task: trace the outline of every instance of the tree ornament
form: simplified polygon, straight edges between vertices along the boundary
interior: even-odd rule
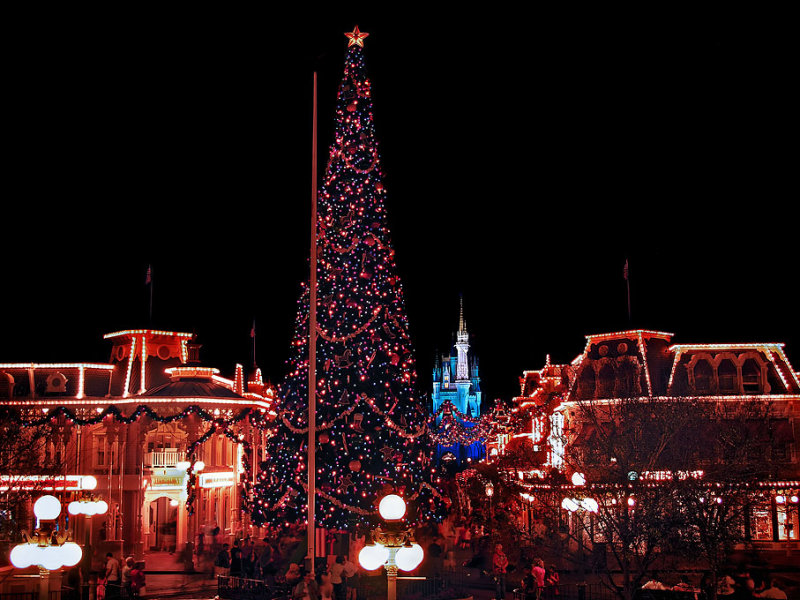
[[[355,472],[359,472],[362,468],[361,461],[357,459],[354,459],[349,462],[348,466],[351,471]]]

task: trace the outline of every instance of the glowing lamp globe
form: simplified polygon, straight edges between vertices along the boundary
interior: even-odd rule
[[[402,497],[394,494],[391,494],[384,497],[379,504],[379,512],[382,518],[387,521],[394,521],[402,519],[405,514],[406,509],[406,505]]]
[[[591,498],[583,498],[582,505],[586,511],[596,513],[599,511],[599,507],[598,503],[595,499]]]
[[[61,512],[61,504],[57,497],[49,495],[45,495],[36,500],[34,504],[34,513],[37,518],[41,520],[53,520],[57,519]]]
[[[359,553],[359,563],[365,570],[370,571],[377,569],[384,565],[388,559],[389,555],[389,549],[380,544],[365,545]]]
[[[100,500],[95,503],[96,509],[96,514],[106,514],[108,510],[108,505],[105,501],[101,500]]]
[[[205,463],[202,461],[197,461],[194,465],[194,467],[193,472],[197,473],[205,469]]]
[[[72,515],[76,515],[81,514],[81,503],[77,501],[71,501],[67,507],[68,513]]]
[[[574,472],[571,477],[572,484],[576,486],[580,486],[585,485],[586,481],[584,474],[578,472]]]
[[[422,547],[419,544],[415,543],[408,547],[401,547],[397,552],[395,556],[395,561],[398,569],[405,571],[413,571],[422,561],[424,554]]]
[[[66,542],[62,547],[62,559],[65,566],[70,567],[79,563],[82,557],[82,550],[80,546],[74,542]]]
[[[80,487],[85,490],[94,490],[97,486],[98,482],[94,476],[88,475],[90,476],[85,476],[81,478],[81,482]]]
[[[38,547],[38,555],[36,558],[36,563],[49,570],[56,570],[63,566],[62,548],[58,546],[47,546],[43,547]]]
[[[10,553],[10,560],[13,566],[20,569],[27,568],[33,564],[34,552],[37,546],[27,543],[23,543],[15,546]]]
[[[573,512],[577,511],[579,507],[578,503],[572,498],[565,497],[562,501],[561,505],[563,509]]]

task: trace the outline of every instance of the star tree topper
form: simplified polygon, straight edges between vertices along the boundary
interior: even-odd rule
[[[348,44],[348,48],[355,45],[359,46],[363,48],[364,44],[363,40],[370,35],[367,33],[361,33],[357,24],[352,32],[346,32],[345,35],[349,40]]]

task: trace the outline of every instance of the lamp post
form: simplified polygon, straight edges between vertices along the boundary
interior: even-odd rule
[[[82,568],[84,589],[82,597],[88,598],[92,589],[90,582],[90,575],[92,570],[93,554],[93,515],[105,515],[109,508],[107,503],[94,495],[94,491],[97,487],[98,483],[95,477],[90,475],[81,478],[81,494],[78,500],[71,502],[66,506],[68,511],[72,516],[83,515],[87,526],[84,529],[84,551]]]
[[[45,495],[36,500],[33,507],[37,522],[34,532],[30,536],[23,530],[22,535],[26,541],[15,546],[10,553],[10,561],[14,567],[22,569],[35,565],[39,567],[39,600],[49,600],[50,572],[58,570],[65,566],[70,567],[79,563],[82,557],[82,551],[79,545],[70,540],[69,530],[61,533],[56,530],[55,523],[61,513],[61,503],[57,497],[50,495]]]
[[[406,528],[402,521],[406,510],[406,504],[400,496],[391,494],[384,497],[379,504],[379,511],[384,523],[373,531],[371,542],[363,547],[359,554],[359,562],[363,568],[369,571],[377,569],[384,565],[387,573],[387,600],[396,600],[396,582],[398,569],[405,571],[412,571],[420,564],[424,556],[423,549],[414,541],[413,530]]]
[[[494,487],[492,483],[488,482],[485,487],[485,492],[489,502],[489,536],[491,541],[492,533],[492,528],[493,512],[492,499],[494,492]]]

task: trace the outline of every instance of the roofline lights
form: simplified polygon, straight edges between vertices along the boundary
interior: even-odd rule
[[[86,363],[0,363],[0,369],[63,369],[72,368],[85,369],[114,370],[115,366],[110,364]]]
[[[177,337],[192,338],[194,334],[190,333],[145,329],[136,329],[132,330],[127,330],[106,334],[102,337],[105,339],[109,339],[117,337],[141,335],[159,335]]]

